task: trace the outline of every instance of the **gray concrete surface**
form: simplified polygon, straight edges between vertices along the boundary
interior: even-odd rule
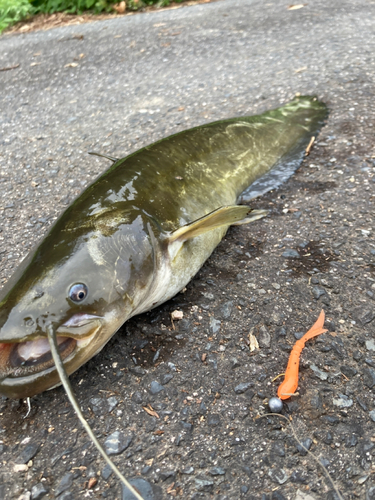
[[[375,311],[375,253],[374,230],[375,154],[374,147],[375,1],[312,1],[299,10],[288,10],[289,1],[220,0],[213,3],[33,33],[0,37],[0,68],[19,65],[16,69],[0,72],[0,230],[1,277],[4,283],[28,250],[79,191],[108,166],[105,160],[86,155],[90,149],[121,157],[157,139],[192,126],[222,118],[260,112],[290,100],[295,93],[316,94],[330,106],[330,118],[312,152],[296,176],[282,188],[259,199],[254,205],[273,209],[270,217],[249,227],[235,227],[186,290],[169,303],[126,324],[101,353],[71,378],[87,417],[102,441],[114,431],[133,437],[129,447],[114,459],[128,477],[140,476],[154,487],[153,498],[236,499],[336,499],[321,469],[297,447],[290,429],[275,417],[256,420],[267,411],[266,401],[278,390],[272,377],[284,371],[295,335],[308,329],[323,306],[330,331],[303,351],[299,395],[284,407],[311,451],[323,461],[346,499],[375,499],[374,463]],[[25,420],[26,403],[2,399],[0,411],[0,498],[121,498],[120,486],[114,476],[107,477],[103,462],[79,425],[61,387],[33,398],[31,414]],[[172,328],[170,310],[182,309],[185,319]],[[259,338],[260,349],[251,353],[247,344],[250,331]],[[291,249],[300,253],[300,258],[285,257]],[[89,477],[98,479],[94,487],[87,490]],[[149,415],[143,407],[155,409],[157,416]],[[155,394],[155,383],[161,383],[163,390]],[[21,471],[14,465],[27,461]]]

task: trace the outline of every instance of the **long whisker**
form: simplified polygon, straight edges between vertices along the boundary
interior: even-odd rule
[[[74,394],[67,374],[59,353],[55,330],[51,324],[47,328],[47,333],[53,359],[62,384],[71,403],[77,415],[88,435],[102,456],[120,480],[138,500],[143,500],[142,496],[134,488],[124,477],[116,466],[108,456],[103,448],[95,436],[90,426],[83,415],[78,402]]]

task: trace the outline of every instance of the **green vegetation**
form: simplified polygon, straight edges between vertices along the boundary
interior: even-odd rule
[[[0,33],[8,26],[26,18],[29,15],[33,13],[34,9],[29,0],[0,0]]]
[[[93,13],[109,12],[114,11],[113,5],[121,2],[121,0],[0,0],[0,33],[9,26],[36,14],[41,13],[51,14],[57,12],[63,12],[71,14],[81,14],[86,11]],[[154,5],[162,7],[168,6],[173,0],[125,0],[126,10],[131,11],[140,10],[148,6]],[[181,3],[185,0],[174,0],[177,3]]]

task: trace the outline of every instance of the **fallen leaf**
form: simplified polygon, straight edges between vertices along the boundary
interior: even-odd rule
[[[18,68],[20,65],[21,64],[16,64],[16,65],[4,67],[2,68],[0,68],[0,71],[6,71]]]
[[[67,64],[64,66],[65,68],[70,67],[77,67],[78,65],[78,63],[74,62]]]
[[[145,407],[142,408],[150,415],[155,417],[159,419],[160,418],[157,412],[151,408],[152,409]]]
[[[185,108],[184,106],[180,106],[178,109],[178,111],[182,111],[186,109]]]
[[[296,4],[294,5],[290,5],[286,8],[289,10],[297,10],[302,8],[306,5],[308,4]]]
[[[93,477],[91,477],[88,482],[88,489],[92,489],[96,485],[98,481],[97,478]]]
[[[173,482],[167,489],[167,493],[170,493],[173,489],[175,483]]]
[[[153,433],[156,435],[160,435],[164,434],[165,431],[161,430],[157,430]]]
[[[202,362],[206,362],[205,361],[207,357],[207,353],[203,353],[201,357]]]

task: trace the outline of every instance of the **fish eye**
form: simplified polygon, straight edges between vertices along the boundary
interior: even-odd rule
[[[76,284],[72,285],[69,291],[69,297],[73,302],[78,303],[82,302],[86,297],[88,293],[88,289],[86,285],[81,283]]]

